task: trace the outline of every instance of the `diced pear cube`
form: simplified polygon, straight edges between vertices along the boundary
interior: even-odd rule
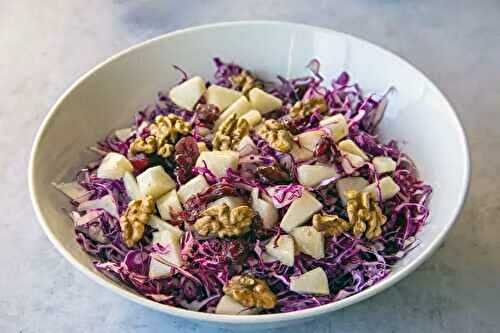
[[[203,175],[198,175],[190,180],[185,184],[180,187],[177,193],[180,200],[183,204],[191,197],[203,191],[209,187],[207,182]]]
[[[210,85],[205,93],[205,99],[208,104],[216,105],[220,111],[224,111],[228,106],[235,102],[238,98],[242,96],[242,93],[236,90],[231,89],[224,87],[216,85]]]
[[[321,165],[315,164],[317,165],[302,165],[297,168],[298,179],[299,183],[305,186],[309,187],[318,185],[322,181],[326,179],[338,176],[338,174],[335,167],[331,166]]]
[[[270,241],[265,247],[267,253],[274,258],[278,260],[283,264],[287,266],[294,266],[295,249],[294,240],[291,236],[287,235],[280,235],[273,237]]]
[[[125,172],[133,172],[134,169],[133,166],[128,159],[124,156],[118,153],[114,152],[109,152],[103,159],[97,170],[97,177],[102,178],[117,179],[122,178]]]
[[[242,96],[239,98],[226,109],[219,117],[214,124],[214,130],[217,130],[220,125],[228,118],[235,113],[237,118],[239,118],[251,110],[252,108],[251,104],[250,104],[245,96]]]
[[[322,205],[309,191],[303,190],[301,197],[296,199],[291,203],[282,220],[280,226],[283,230],[289,233],[292,229],[305,223],[312,217],[312,215],[322,209]]]
[[[159,231],[153,232],[153,237],[152,244],[160,244],[161,246],[168,247],[168,252],[165,254],[160,254],[156,253],[155,255],[161,258],[161,262],[153,257],[150,259],[149,276],[152,279],[167,277],[171,274],[172,270],[171,266],[164,263],[162,261],[172,264],[176,266],[181,266],[182,262],[180,254],[180,239],[174,234],[167,230],[163,230]]]
[[[349,153],[356,155],[364,159],[364,160],[368,160],[368,157],[364,151],[353,141],[349,139],[347,139],[338,143],[338,147],[342,152]]]
[[[217,305],[215,311],[216,314],[235,315],[250,315],[256,313],[256,309],[249,309],[243,305],[239,303],[230,296],[224,294]]]
[[[196,76],[174,87],[170,90],[169,95],[170,99],[177,105],[182,108],[192,111],[198,100],[202,97],[206,90],[205,82],[200,76]]]
[[[295,240],[298,248],[300,252],[307,254],[316,259],[320,259],[325,257],[324,248],[324,235],[311,226],[300,226],[302,227],[297,227],[292,230],[291,234]]]
[[[77,210],[80,211],[92,210],[97,209],[101,209],[107,212],[113,216],[119,218],[118,210],[117,209],[117,205],[112,195],[108,194],[100,198],[92,200],[84,201],[78,205]]]
[[[166,221],[163,220],[155,215],[152,215],[148,221],[148,225],[155,229],[159,231],[167,231],[177,238],[178,240],[182,236],[183,232],[179,227],[171,225],[171,224]]]
[[[238,165],[239,153],[232,151],[208,151],[206,152],[201,152],[199,157],[196,163],[196,166],[203,167],[205,162],[207,167],[216,177],[220,178],[226,176],[227,172],[229,168],[236,170]]]
[[[291,277],[290,290],[302,294],[327,295],[330,293],[329,289],[327,276],[325,272],[321,267],[318,267],[301,275],[297,277]]]
[[[116,130],[115,131],[114,133],[117,139],[123,142],[126,141],[132,132],[132,128],[125,128]]]
[[[342,114],[339,114],[326,118],[320,121],[320,125],[325,127],[329,129],[332,137],[335,142],[339,141],[348,135],[348,129],[347,122],[345,118]]]
[[[265,200],[258,198],[252,200],[252,209],[261,217],[264,228],[269,229],[273,227],[277,223],[279,218],[278,211],[273,204]]]
[[[347,201],[347,199],[345,193],[350,190],[354,190],[355,191],[360,192],[369,184],[368,181],[361,177],[347,177],[345,178],[339,179],[336,183],[336,188],[339,196],[344,204],[345,205]]]
[[[400,192],[400,188],[389,175],[379,180],[380,196],[379,195],[376,182],[367,186],[363,191],[372,193],[374,197],[377,201],[381,199],[383,201],[391,198]]]
[[[156,205],[159,213],[162,219],[167,220],[167,221],[171,219],[171,211],[174,211],[178,212],[182,211],[182,207],[179,201],[176,189],[172,189],[172,190],[162,196],[156,201]]]
[[[314,152],[304,148],[303,148],[298,145],[294,143],[290,152],[296,163],[297,162],[301,162],[309,160],[314,157],[313,153]]]
[[[249,136],[244,136],[239,143],[237,149],[241,157],[245,156],[258,153],[258,151],[257,147],[253,141]]]
[[[378,157],[373,158],[372,162],[377,172],[380,174],[391,172],[395,171],[397,163],[392,159],[393,158],[380,156]]]
[[[129,172],[125,172],[123,176],[123,180],[125,188],[126,191],[128,196],[133,200],[134,200],[138,199],[142,197],[142,194],[136,179],[134,175],[133,174]]]
[[[244,114],[241,118],[247,120],[251,127],[255,126],[261,122],[262,118],[261,114],[259,111],[255,110],[250,110],[250,111]]]
[[[301,133],[302,134],[297,135],[297,138],[301,147],[306,149],[312,152],[314,152],[315,149],[321,138],[326,133],[321,130],[312,130],[314,131],[309,131]]]
[[[208,204],[209,207],[218,205],[225,204],[231,209],[244,205],[245,205],[245,201],[242,198],[234,196],[225,196],[223,197],[218,199]]]
[[[273,111],[282,107],[283,102],[280,99],[266,92],[259,88],[253,88],[249,93],[249,99],[252,107],[260,111],[261,114],[265,114]]]
[[[341,164],[344,170],[347,174],[351,174],[358,168],[362,166],[365,162],[365,160],[361,157],[360,156],[349,153],[342,153],[343,156]]]
[[[176,183],[165,171],[162,166],[156,166],[147,169],[137,177],[137,181],[142,194],[145,195],[150,195],[156,199],[176,187]]]

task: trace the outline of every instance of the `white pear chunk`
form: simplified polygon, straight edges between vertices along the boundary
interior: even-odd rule
[[[153,232],[153,237],[152,244],[160,244],[161,246],[168,247],[168,252],[165,254],[156,253],[152,255],[150,262],[149,273],[149,277],[152,279],[167,277],[171,274],[172,270],[172,266],[165,264],[168,263],[172,264],[175,266],[179,266],[183,263],[180,254],[180,238],[171,232],[167,230],[161,230],[159,231]],[[154,259],[157,255],[161,260]]]
[[[348,127],[347,122],[345,118],[342,114],[339,114],[326,118],[320,121],[320,125],[330,130],[331,135],[334,141],[337,142],[344,138],[348,135]]]
[[[338,147],[340,151],[347,153],[350,153],[358,156],[364,159],[364,160],[368,160],[369,159],[365,152],[353,141],[349,139],[347,139],[338,143]]]
[[[231,296],[225,295],[219,300],[219,302],[216,307],[215,312],[216,314],[235,315],[250,315],[256,313],[256,309],[249,309],[236,301]]]
[[[147,169],[137,177],[137,181],[142,194],[145,195],[150,195],[156,199],[176,187],[176,183],[165,171],[162,166],[156,166]]]
[[[234,196],[225,196],[223,197],[218,199],[208,204],[208,207],[224,204],[225,204],[231,209],[244,205],[245,205],[245,201],[242,198]]]
[[[125,142],[131,134],[133,130],[131,129],[133,128],[123,128],[114,131],[114,134],[119,141]]]
[[[202,97],[206,90],[205,82],[200,76],[196,76],[174,87],[170,90],[169,95],[170,99],[178,106],[187,110],[192,111],[198,100]]]
[[[301,147],[306,149],[312,152],[314,152],[315,149],[321,138],[326,133],[321,130],[312,130],[314,131],[310,131],[304,132],[296,136]]]
[[[278,260],[283,264],[287,266],[294,266],[295,248],[294,240],[291,236],[287,235],[280,235],[272,238],[269,243],[265,247],[266,251],[269,255]]]
[[[89,191],[82,186],[77,182],[71,182],[67,183],[52,183],[53,186],[71,199],[74,200],[80,198],[89,192]]]
[[[134,169],[133,166],[128,159],[124,156],[118,153],[114,152],[109,152],[103,159],[97,170],[97,177],[102,178],[117,179],[122,178],[125,172],[133,172]]]
[[[252,209],[261,217],[264,228],[269,229],[273,227],[278,221],[279,217],[278,211],[273,204],[265,200],[258,198],[252,200]]]
[[[300,226],[302,227],[297,227],[292,230],[291,234],[295,240],[299,251],[308,255],[316,259],[320,259],[325,257],[324,246],[324,234],[318,231],[312,226]]]
[[[208,104],[216,105],[221,112],[225,110],[228,106],[235,102],[238,98],[242,96],[242,93],[236,90],[231,89],[224,87],[216,85],[212,85],[208,87],[205,93],[205,99]]]
[[[164,231],[165,230],[169,232],[174,236],[179,239],[182,236],[183,232],[179,227],[171,225],[171,224],[155,215],[152,215],[149,220],[148,223],[149,226],[160,231]]]
[[[125,172],[123,176],[123,180],[125,188],[126,191],[128,196],[133,200],[134,200],[138,199],[142,197],[142,194],[136,179],[134,175],[133,174],[129,172]]]
[[[315,164],[317,165],[302,165],[297,168],[298,180],[300,184],[306,186],[310,187],[315,186],[319,184],[324,180],[330,178],[338,176],[336,168],[332,166],[321,165]]]
[[[108,194],[98,199],[85,201],[79,204],[77,208],[78,211],[84,211],[97,209],[101,209],[107,212],[113,216],[119,219],[119,215],[116,202],[111,194]]]
[[[391,158],[389,157],[378,156],[378,157],[373,158],[372,162],[374,166],[376,171],[380,174],[382,174],[395,171],[397,163]]]
[[[280,99],[266,92],[259,88],[253,88],[248,94],[250,102],[253,108],[257,109],[261,114],[265,114],[273,111],[282,107],[283,102]]]
[[[227,172],[229,168],[236,170],[238,165],[239,153],[232,151],[209,151],[205,152],[201,152],[196,164],[197,167],[203,167],[205,162],[207,167],[216,177],[220,178],[226,176]]]
[[[253,154],[257,154],[258,152],[257,146],[255,144],[252,139],[248,136],[244,136],[239,143],[237,149],[241,157]]]
[[[240,117],[243,119],[247,120],[251,127],[252,126],[253,127],[257,125],[261,122],[262,118],[262,116],[260,112],[256,110],[251,110]]]
[[[342,160],[341,164],[344,170],[347,174],[351,174],[358,168],[362,166],[365,162],[365,160],[361,157],[360,156],[349,153],[343,153],[342,156]]]
[[[367,180],[361,177],[347,177],[345,178],[339,179],[336,183],[336,187],[338,194],[342,201],[344,205],[346,204],[347,200],[345,193],[350,190],[354,190],[355,191],[360,192],[369,184]]]
[[[383,201],[391,198],[395,196],[400,190],[400,188],[389,175],[379,180],[380,198],[377,187],[377,183],[373,183],[367,186],[363,191],[372,193],[375,200],[379,201],[380,199]]]
[[[182,207],[178,197],[177,192],[174,188],[172,190],[162,196],[156,201],[156,205],[159,213],[162,219],[167,220],[167,221],[171,219],[171,210],[178,212],[182,211]]]
[[[298,145],[294,143],[290,152],[296,163],[297,162],[301,162],[309,160],[314,157],[313,153],[314,152],[304,148],[303,148]]]
[[[329,289],[327,276],[325,272],[321,267],[318,267],[301,275],[297,277],[291,277],[290,290],[302,294],[328,295],[330,293]]]
[[[198,175],[190,180],[186,183],[180,187],[177,193],[180,200],[183,204],[191,197],[203,191],[209,187],[209,185],[203,175]]]
[[[292,229],[305,223],[310,219],[312,215],[322,209],[322,205],[309,191],[303,190],[301,197],[296,199],[291,203],[282,220],[280,224],[281,228],[288,233],[290,233]]]
[[[250,104],[245,96],[242,96],[239,98],[226,109],[219,117],[214,124],[214,131],[218,129],[218,128],[225,120],[231,116],[231,115],[236,114],[236,117],[239,118],[251,110],[252,108],[251,104]]]

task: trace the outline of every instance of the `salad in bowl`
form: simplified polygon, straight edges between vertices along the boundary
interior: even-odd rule
[[[190,310],[221,314],[246,315],[291,312],[338,301],[370,287],[387,277],[393,265],[418,245],[418,231],[425,226],[429,213],[427,206],[432,188],[419,178],[416,166],[395,141],[381,142],[376,131],[391,96],[391,88],[380,94],[365,93],[345,72],[328,79],[324,78],[317,60],[309,62],[310,76],[289,79],[278,76],[274,82],[263,81],[249,69],[215,58],[215,75],[211,79],[188,75],[179,67],[180,82],[165,92],[160,92],[154,106],[138,111],[128,128],[119,128],[92,148],[101,158],[83,167],[72,181],[53,184],[70,198],[73,209],[70,213],[77,243],[93,258],[95,267],[102,273],[154,301]]]

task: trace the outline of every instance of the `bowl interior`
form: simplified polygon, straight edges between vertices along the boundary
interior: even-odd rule
[[[274,79],[276,74],[291,77],[308,74],[305,66],[311,58],[317,58],[321,63],[321,73],[329,80],[345,69],[365,91],[383,93],[390,86],[396,87],[379,130],[383,139],[393,138],[402,143],[403,150],[413,158],[423,179],[435,188],[430,204],[431,216],[428,224],[419,235],[421,244],[396,266],[388,279],[360,294],[306,313],[313,314],[332,310],[360,300],[375,293],[404,276],[422,262],[440,242],[459,212],[468,185],[468,152],[462,129],[452,109],[444,97],[424,75],[396,56],[371,44],[350,36],[323,29],[299,25],[264,22],[221,24],[191,29],[167,35],[143,44],[109,60],[79,80],[56,104],[41,128],[33,150],[30,180],[33,201],[42,225],[52,241],[70,261],[99,282],[139,301],[135,295],[97,273],[91,263],[92,259],[79,248],[74,240],[72,224],[63,208],[69,206],[66,198],[50,185],[53,181],[71,180],[77,170],[97,157],[85,150],[116,128],[129,125],[135,112],[154,102],[158,91],[167,89],[179,80],[179,73],[171,67],[175,64],[181,66],[188,74],[211,78],[214,72],[213,57],[236,62],[269,80]],[[227,315],[215,319],[205,314],[188,314],[184,311],[156,304],[144,299],[139,302],[166,312],[210,320],[232,321]],[[292,319],[280,313],[269,320]]]

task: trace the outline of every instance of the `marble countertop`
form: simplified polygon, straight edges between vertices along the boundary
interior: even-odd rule
[[[472,181],[469,195],[461,217],[438,252],[412,275],[380,295],[305,326],[290,327],[287,332],[497,332],[500,328],[500,222],[500,188],[498,147],[500,143],[500,1],[434,0],[406,1],[388,0],[246,1],[62,0],[41,1],[20,0],[0,2],[0,128],[1,138],[0,173],[2,188],[0,192],[1,225],[0,240],[0,332],[184,332],[213,332],[220,331],[173,319],[131,303],[97,285],[72,267],[52,246],[37,223],[29,198],[27,182],[27,167],[31,145],[36,131],[49,108],[63,91],[84,72],[113,54],[140,41],[184,27],[220,21],[251,19],[274,19],[312,24],[344,31],[376,43],[400,54],[425,72],[451,100],[466,129],[472,154]]]

